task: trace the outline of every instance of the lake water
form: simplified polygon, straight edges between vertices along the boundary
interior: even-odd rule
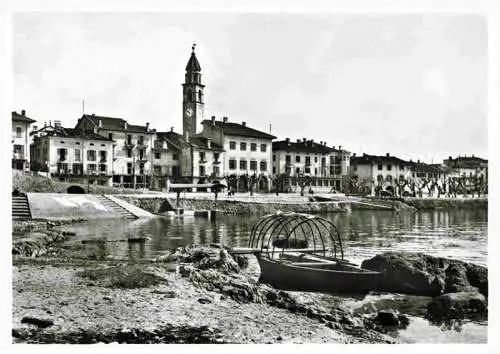
[[[471,262],[487,266],[487,210],[455,210],[453,211],[434,211],[411,213],[395,213],[391,211],[354,211],[350,213],[323,215],[338,227],[345,249],[345,258],[359,264],[362,260],[386,251],[400,251],[419,252]],[[186,217],[182,218],[160,217],[144,220],[128,221],[120,220],[87,222],[63,227],[78,234],[67,243],[82,246],[81,240],[96,239],[105,239],[110,242],[95,244],[85,244],[82,252],[99,257],[112,256],[122,258],[149,258],[159,256],[179,246],[192,244],[207,245],[213,242],[232,246],[247,247],[251,229],[260,216],[219,216],[213,221],[202,218]],[[432,325],[420,315],[414,314],[408,309],[410,324],[407,329],[396,332],[396,336],[400,341],[408,343],[485,343],[487,339],[487,322],[475,322],[469,321],[449,327]],[[373,309],[381,309],[381,301],[396,300],[400,295],[388,294],[380,296],[368,296],[364,300],[354,299],[345,299],[343,304],[354,310],[370,302]],[[320,303],[332,304],[336,300],[325,294],[303,294]],[[123,241],[131,237],[148,237],[152,240],[145,243],[129,243]],[[417,312],[425,311],[425,305],[430,299],[421,299],[413,310]]]
[[[457,210],[455,211],[435,211],[412,213],[395,213],[391,211],[354,211],[350,213],[342,213],[323,215],[338,227],[345,249],[345,258],[357,263],[365,259],[386,251],[398,251],[421,252],[433,255],[457,259],[483,265],[487,265],[487,210]],[[97,245],[93,244],[86,245],[86,251],[101,257],[110,255],[115,257],[136,258],[149,258],[161,255],[179,246],[192,244],[207,245],[214,242],[235,247],[247,247],[252,227],[260,216],[238,216],[224,215],[212,221],[198,217],[157,217],[150,219],[130,221],[121,220],[91,221],[64,227],[78,234],[68,242],[81,244],[81,240],[96,239],[105,239],[112,242]],[[135,243],[119,242],[131,237],[150,237],[151,241],[144,243]]]

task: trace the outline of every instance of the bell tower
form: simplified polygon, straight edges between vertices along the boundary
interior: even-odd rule
[[[191,56],[186,66],[185,81],[182,85],[183,87],[183,132],[184,138],[189,139],[189,137],[195,135],[197,126],[198,119],[203,120],[204,114],[204,85],[201,84],[201,68],[195,54],[195,48],[196,44],[193,44]]]

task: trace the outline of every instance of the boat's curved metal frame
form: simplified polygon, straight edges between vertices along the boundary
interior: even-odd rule
[[[315,252],[322,252],[323,256],[327,256],[326,251],[330,246],[335,259],[338,255],[341,260],[344,255],[342,241],[337,228],[332,222],[319,216],[300,213],[288,212],[290,213],[279,213],[267,215],[261,218],[254,226],[251,231],[249,242],[249,247],[260,249],[261,254],[266,253],[271,257],[277,252],[284,252],[286,247],[276,247],[274,241],[281,239],[293,239],[296,241],[301,239],[306,241],[308,245],[312,244],[311,250]]]

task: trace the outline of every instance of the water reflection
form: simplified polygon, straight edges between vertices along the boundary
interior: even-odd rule
[[[487,261],[487,210],[457,210],[455,211],[436,211],[412,213],[395,213],[388,211],[354,211],[348,214],[331,214],[324,216],[336,224],[346,247],[346,257],[356,262],[384,251],[403,251],[420,252],[469,261],[485,265]],[[214,242],[221,243],[235,247],[246,247],[252,228],[260,216],[220,216],[214,222],[203,218],[186,217],[182,218],[164,218],[160,217],[129,222],[123,220],[91,221],[81,224],[68,226],[64,228],[78,233],[69,243],[79,243],[83,240],[94,239],[105,239],[105,243],[85,245],[88,252],[94,252],[96,256],[112,255],[118,257],[140,258],[157,256],[177,247],[190,244],[207,245]],[[144,243],[127,243],[126,238],[149,237],[151,241]]]

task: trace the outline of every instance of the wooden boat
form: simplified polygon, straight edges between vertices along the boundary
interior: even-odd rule
[[[367,270],[363,269],[352,263],[335,260],[321,259],[310,260],[310,257],[306,257],[299,261],[295,261],[291,260],[287,257],[280,259],[273,259],[257,253],[257,258],[261,269],[260,282],[269,284],[275,288],[284,290],[314,292],[335,293],[348,293],[355,294],[366,293],[377,289],[382,279],[382,273]]]
[[[262,217],[253,228],[250,238],[248,251],[256,255],[261,269],[260,282],[266,283],[276,288],[285,290],[333,293],[345,293],[356,294],[365,293],[378,289],[383,277],[383,273],[367,270],[345,260],[343,254],[342,240],[335,225],[322,217],[298,213],[278,213]],[[309,248],[301,249],[304,245]]]

